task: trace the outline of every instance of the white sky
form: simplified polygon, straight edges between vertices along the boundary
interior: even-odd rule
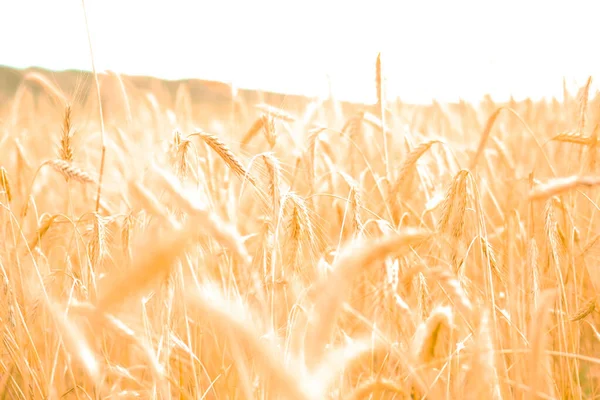
[[[382,51],[389,92],[407,101],[454,100],[459,97],[477,101],[487,92],[500,101],[512,93],[517,97],[561,96],[563,76],[582,86],[588,76],[600,73],[598,20],[600,1],[466,0],[453,1],[433,0],[392,1],[262,0],[165,1],[139,0],[86,0],[97,68],[114,70],[125,74],[150,75],[171,79],[194,78],[234,81],[237,86],[318,95],[327,93],[326,73],[331,75],[336,96],[352,100],[369,101],[374,100],[374,66],[377,52]],[[81,0],[0,0],[0,64],[22,67],[35,65],[55,69],[91,69]]]

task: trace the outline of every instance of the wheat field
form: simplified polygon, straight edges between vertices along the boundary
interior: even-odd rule
[[[98,92],[69,94],[42,73],[26,74],[14,96],[0,105],[0,219],[1,322],[0,391],[2,399],[547,399],[599,398],[598,315],[600,228],[598,160],[600,97],[588,92],[591,79],[576,93],[565,92],[564,100],[494,103],[489,96],[479,104],[432,104],[424,107],[384,100],[379,58],[372,66],[378,102],[346,112],[336,99],[314,100],[306,106],[246,102],[232,92],[230,107],[212,110],[208,120],[198,123],[189,91],[182,84],[173,98],[160,91],[137,90],[118,74],[99,74]]]

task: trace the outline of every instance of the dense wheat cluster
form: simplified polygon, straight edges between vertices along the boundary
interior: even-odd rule
[[[312,101],[308,106],[247,101],[232,92],[230,104],[200,121],[194,113],[198,106],[183,83],[172,97],[159,90],[139,90],[116,74],[99,75],[100,93],[69,93],[42,74],[26,73],[15,95],[0,105],[0,319],[1,323],[0,392],[5,399],[412,399],[557,399],[598,398],[599,381],[597,293],[600,288],[598,265],[600,226],[598,160],[600,97],[590,94],[588,85],[558,101],[494,103],[489,97],[479,104],[432,104],[425,107],[386,101],[378,58],[373,88],[379,99],[376,105],[344,107],[334,99]],[[100,113],[99,98],[109,99]]]

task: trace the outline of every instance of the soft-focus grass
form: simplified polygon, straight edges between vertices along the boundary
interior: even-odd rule
[[[95,96],[69,96],[40,76],[28,76],[10,102],[0,105],[0,239],[2,350],[0,354],[0,392],[5,399],[112,398],[397,398],[596,398],[598,389],[597,296],[600,280],[597,268],[600,230],[597,149],[600,97],[587,94],[587,87],[562,101],[494,103],[489,97],[480,104],[432,104],[428,106],[389,103],[367,106],[343,115],[337,101],[313,101],[302,114],[293,115],[279,104],[259,105],[234,97],[230,106],[199,122],[191,111],[198,108],[182,85],[175,99],[158,92],[132,91],[111,75],[101,77],[105,103],[106,157],[100,208],[95,207],[100,159],[100,127]],[[32,87],[44,89],[34,97]]]

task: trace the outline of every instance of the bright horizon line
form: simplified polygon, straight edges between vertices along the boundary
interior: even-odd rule
[[[216,78],[192,76],[172,77],[166,77],[141,73],[127,73],[116,71],[109,69],[97,70],[97,74],[105,74],[110,71],[126,77],[151,78],[171,82],[175,82],[191,80],[205,81],[219,83],[232,86],[237,89],[248,90],[246,91],[269,92],[284,95],[302,96],[309,98],[329,98],[329,93],[322,95],[308,95],[298,91],[290,91],[265,88],[258,85],[240,85],[232,80],[227,81]],[[387,95],[387,101],[395,101],[398,99],[405,103],[418,105],[429,104],[434,101],[449,103],[455,103],[461,100],[467,101],[471,103],[479,103],[488,95],[495,101],[500,103],[510,100],[510,95],[508,98],[498,99],[491,93],[483,93],[479,99],[465,99],[459,95],[453,100],[441,100],[434,98],[427,101],[408,101],[403,99],[401,95],[391,96]],[[49,73],[78,72],[93,74],[92,68],[65,68],[55,69],[37,65],[18,66],[12,65],[0,64],[0,67],[5,67],[17,70],[24,71],[31,69],[38,69],[43,70]],[[553,95],[547,95],[533,96],[517,98],[513,96],[518,102],[527,99],[536,101],[556,99],[562,101],[563,97],[562,86],[561,91]],[[346,102],[369,105],[375,103],[375,85],[373,85],[373,93],[371,101],[362,101],[357,99],[339,98],[335,96],[335,91],[332,91],[335,99]],[[572,80],[571,85],[567,84],[567,90],[573,96],[586,82]],[[593,83],[591,91],[595,86],[597,92],[600,93],[600,85]],[[567,82],[567,77],[563,76],[559,83]]]
[[[168,80],[197,79],[232,83],[239,88],[305,95],[309,97],[328,97],[329,90],[326,75],[330,77],[334,96],[341,100],[371,104],[375,99],[375,59],[382,52],[388,98],[415,104],[430,103],[432,99],[442,102],[466,101],[479,102],[487,93],[496,101],[515,99],[562,98],[563,76],[571,93],[584,85],[588,77],[600,72],[600,58],[595,53],[597,2],[590,0],[572,0],[568,3],[537,0],[505,0],[501,6],[490,0],[457,0],[451,3],[440,0],[403,1],[371,0],[368,6],[334,0],[306,0],[301,3],[273,0],[193,2],[181,0],[147,2],[142,0],[84,0],[89,22],[86,27],[80,0],[20,0],[3,4],[0,37],[7,38],[0,53],[0,64],[21,68],[32,66],[58,71],[67,69],[90,71],[91,65],[87,31],[89,27],[97,71],[110,70],[124,75],[149,76]],[[595,81],[592,90],[599,88]]]

